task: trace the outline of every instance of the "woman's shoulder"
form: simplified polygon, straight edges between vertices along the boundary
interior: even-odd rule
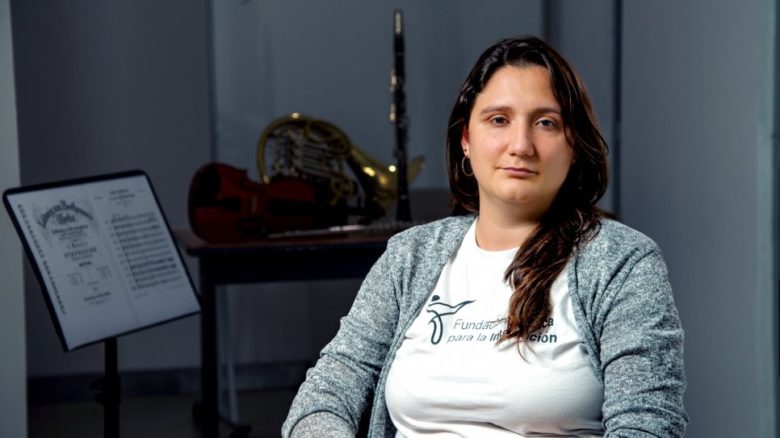
[[[454,216],[448,217],[412,227],[398,233],[388,241],[387,252],[391,258],[399,257],[405,259],[410,257],[414,260],[446,258],[459,246],[470,225],[474,222],[475,216]]]
[[[614,303],[618,294],[625,294],[620,302],[634,309],[653,307],[649,303],[662,304],[666,294],[670,294],[667,268],[658,245],[647,235],[615,220],[603,220],[597,234],[578,250],[570,267],[570,287],[578,298],[577,303],[581,306],[588,321],[596,321],[610,310],[610,305],[601,306],[597,303]]]
[[[659,247],[653,239],[641,232],[623,223],[610,219],[604,219],[599,222],[599,227],[595,235],[586,242],[581,252],[593,254],[599,257],[610,256],[623,258],[630,253],[637,253],[640,255],[655,251],[660,251]]]
[[[614,220],[605,219],[600,222],[599,227],[593,236],[586,240],[576,251],[576,263],[578,271],[582,274],[595,275],[599,272],[605,275],[614,275],[615,272],[627,269],[630,270],[635,264],[649,256],[659,264],[663,264],[662,252],[655,241],[643,233],[625,224]]]
[[[468,229],[475,219],[475,215],[466,215],[462,216],[451,216],[414,226],[398,233],[391,238],[391,243],[407,245],[414,242],[419,243],[432,243],[444,241],[446,242],[463,237]]]

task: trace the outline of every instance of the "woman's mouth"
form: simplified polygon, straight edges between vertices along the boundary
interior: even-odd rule
[[[528,177],[539,174],[538,172],[524,167],[514,167],[508,166],[510,167],[504,167],[501,169],[511,176],[518,177]]]

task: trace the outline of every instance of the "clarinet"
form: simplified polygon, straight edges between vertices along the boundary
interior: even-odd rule
[[[408,137],[408,122],[406,114],[406,107],[404,87],[405,74],[404,63],[404,51],[403,20],[401,10],[397,9],[394,13],[394,65],[391,76],[391,83],[392,101],[390,115],[390,121],[394,123],[396,136],[396,151],[395,149],[398,198],[396,213],[396,220],[400,222],[411,222],[411,215],[409,195],[406,145]]]

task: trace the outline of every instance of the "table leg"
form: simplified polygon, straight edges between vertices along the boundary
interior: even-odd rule
[[[201,375],[203,411],[202,434],[204,438],[219,438],[218,386],[218,370],[216,307],[216,287],[210,279],[203,273],[208,271],[208,266],[200,266],[201,304]],[[200,262],[205,263],[205,259]]]

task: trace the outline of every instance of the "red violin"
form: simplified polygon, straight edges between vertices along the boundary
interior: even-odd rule
[[[316,184],[303,178],[275,175],[267,185],[252,181],[245,170],[221,163],[210,163],[197,170],[191,181],[188,198],[188,211],[190,224],[194,233],[208,242],[231,242],[261,238],[269,233],[291,230],[322,227],[346,222],[346,208],[330,205],[319,197]]]

